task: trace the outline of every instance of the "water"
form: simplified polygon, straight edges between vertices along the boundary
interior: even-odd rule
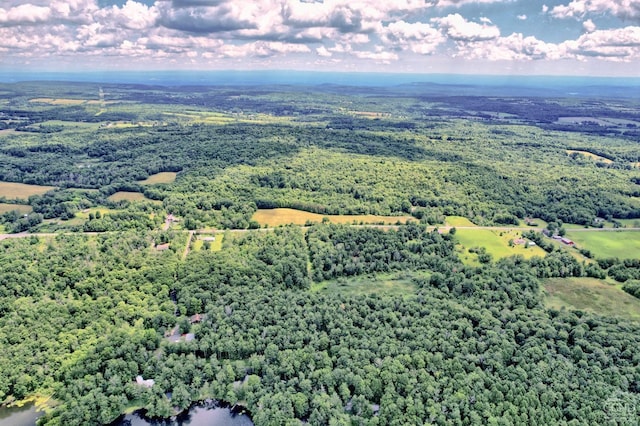
[[[224,407],[217,405],[214,401],[209,403],[203,403],[194,405],[188,412],[182,414],[173,420],[152,420],[144,418],[141,412],[136,412],[132,414],[124,416],[112,423],[110,426],[213,426],[253,426],[253,422],[248,415],[235,412],[228,407]]]
[[[43,415],[43,412],[37,412],[35,406],[32,404],[26,404],[22,407],[0,407],[0,426],[34,426],[38,418]]]

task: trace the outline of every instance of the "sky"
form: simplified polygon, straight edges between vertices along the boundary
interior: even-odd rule
[[[296,0],[0,0],[0,71],[62,71],[67,72],[169,70],[309,70],[316,71],[430,73],[521,75],[640,76],[640,0]]]

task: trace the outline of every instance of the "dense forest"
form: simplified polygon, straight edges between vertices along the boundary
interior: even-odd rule
[[[0,99],[0,226],[3,232],[0,244],[0,404],[38,396],[50,401],[39,425],[103,425],[139,408],[150,418],[168,418],[202,400],[215,399],[246,410],[256,425],[449,425],[561,425],[634,424],[640,414],[640,322],[636,319],[547,305],[547,280],[598,280],[639,304],[640,266],[632,244],[610,256],[568,246],[565,233],[609,223],[618,226],[640,217],[640,157],[636,101],[522,97],[446,96],[415,90],[318,87],[305,91],[289,88],[172,88],[105,84],[108,102],[97,100],[97,84],[3,84]],[[539,256],[493,256],[483,245],[465,246],[459,231],[444,220],[459,216],[469,225],[491,226],[501,233],[526,221],[541,221],[545,225],[521,231],[522,242],[541,251]],[[269,226],[253,219],[256,210],[285,207],[325,215],[374,214],[416,218],[391,225],[308,223],[304,226]],[[14,182],[47,190],[24,196]],[[585,127],[561,117],[592,118]],[[169,172],[173,179],[153,181],[159,172]]]

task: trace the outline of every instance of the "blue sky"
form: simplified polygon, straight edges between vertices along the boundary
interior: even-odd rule
[[[293,69],[298,70],[486,74],[528,74],[618,76],[640,76],[640,0],[361,0],[3,0],[0,5],[0,71],[204,70],[230,70]]]

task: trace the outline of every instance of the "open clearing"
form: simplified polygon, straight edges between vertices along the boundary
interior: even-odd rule
[[[161,172],[150,176],[144,180],[137,182],[142,185],[165,184],[172,183],[176,180],[177,173],[173,172]]]
[[[371,276],[362,276],[326,281],[319,283],[313,283],[310,291],[351,296],[377,294],[387,296],[405,296],[415,294],[417,287],[413,280],[412,274],[404,273],[379,274]],[[421,276],[428,278],[429,273],[421,273]]]
[[[407,220],[415,220],[415,218],[408,216],[389,216],[367,215],[324,215],[287,208],[279,208],[275,209],[260,209],[252,216],[252,220],[254,220],[262,226],[267,225],[271,227],[290,224],[301,225],[305,225],[307,222],[318,223],[322,222],[323,218],[328,218],[331,223],[342,224],[381,224],[395,224],[399,221],[404,224]]]
[[[137,192],[120,191],[115,193],[108,197],[108,200],[116,202],[125,200],[133,202],[138,201],[145,201],[149,199],[144,196],[144,194]]]
[[[447,216],[445,221],[445,225],[447,226],[456,227],[473,227],[477,226],[468,219],[468,218],[460,216]]]
[[[590,250],[595,257],[603,257],[636,258],[640,257],[640,232],[636,231],[617,231],[595,232],[575,232],[567,231],[567,237],[575,242],[578,247]]]
[[[33,207],[26,205],[14,204],[0,203],[0,214],[16,210],[22,214],[27,214],[31,212]]]
[[[88,101],[84,99],[76,99],[54,98],[35,98],[30,100],[30,102],[37,103],[44,103],[52,105],[79,105],[83,104]]]
[[[574,310],[582,310],[605,316],[615,316],[635,320],[640,320],[640,300],[628,294],[615,285],[608,284],[604,281],[591,278],[555,278],[546,280],[544,287],[546,291],[545,300],[545,305],[549,308],[558,310],[563,308]]]
[[[478,247],[484,247],[489,254],[496,260],[514,255],[521,255],[527,259],[536,256],[544,257],[547,253],[538,246],[526,247],[526,244],[521,244],[510,247],[509,240],[516,240],[521,238],[521,231],[502,231],[477,228],[479,229],[458,229],[455,235],[461,246],[462,250],[460,257],[465,264],[474,265],[478,265],[477,255],[473,253],[469,253],[469,248]]]
[[[10,182],[0,182],[0,197],[4,196],[7,199],[21,199],[25,200],[32,195],[41,195],[56,188],[52,186],[46,186],[34,185]]]
[[[566,150],[567,154],[571,154],[576,153],[583,155],[596,161],[600,161],[604,163],[609,164],[613,163],[613,161],[604,157],[585,151],[577,150]]]
[[[209,250],[213,252],[217,252],[222,250],[222,244],[224,236],[223,234],[215,234],[217,235],[209,234],[205,234],[201,235],[197,235],[193,243],[193,251],[201,251],[204,245],[208,240],[210,246]],[[212,241],[210,239],[212,238],[216,238]]]

